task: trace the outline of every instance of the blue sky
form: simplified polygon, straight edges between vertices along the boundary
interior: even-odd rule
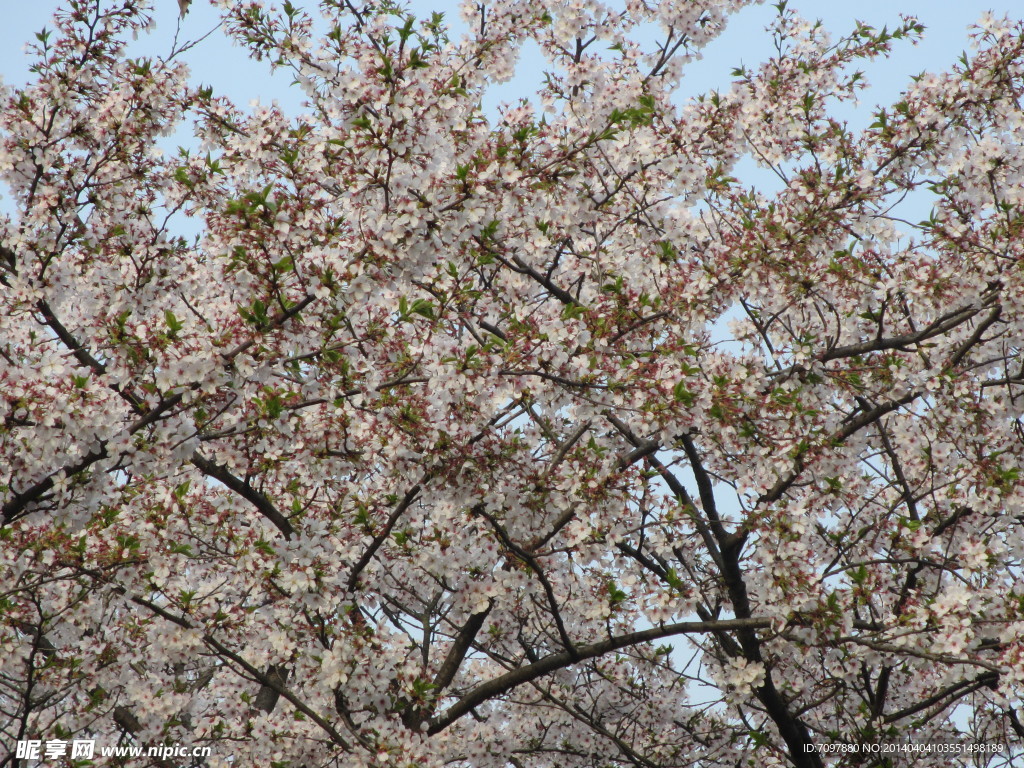
[[[987,10],[1024,18],[1024,6],[1017,0],[861,0],[852,3],[835,0],[791,0],[790,5],[808,18],[821,18],[835,36],[851,29],[856,18],[878,27],[896,24],[900,12],[916,15],[927,27],[926,38],[919,46],[899,45],[891,60],[872,67],[868,74],[875,88],[864,100],[866,108],[880,102],[893,102],[911,74],[948,67],[967,45],[966,27]],[[770,54],[770,42],[763,29],[775,12],[769,4],[747,9],[735,16],[727,32],[706,53],[706,59],[690,66],[685,87],[692,94],[729,84],[731,70],[741,62],[753,66]],[[240,49],[231,47],[215,34],[198,48],[190,58],[196,77],[246,104],[251,98],[278,99],[287,104],[300,100],[295,89],[289,89],[287,77],[273,83],[267,79],[263,65],[249,63]],[[8,84],[21,84],[28,75],[24,43],[46,24],[59,5],[59,0],[20,1],[4,0],[4,24],[0,25],[0,72]],[[139,42],[146,53],[159,55],[169,49],[178,19],[176,0],[156,0],[157,31],[149,40]],[[181,25],[183,37],[197,38],[215,26],[215,13],[205,0],[194,0],[192,10]],[[517,80],[501,89],[501,97],[509,100],[528,93],[538,74],[525,62]],[[411,9],[422,17],[434,10],[446,11],[449,19],[457,19],[457,3],[452,0],[412,0]],[[296,4],[309,5],[313,3],[295,0]]]
[[[917,45],[897,41],[891,58],[864,66],[871,87],[862,97],[858,112],[845,111],[836,116],[849,121],[853,127],[867,127],[876,104],[893,104],[911,76],[925,70],[936,71],[949,68],[969,44],[967,28],[986,11],[1018,18],[1024,17],[1024,4],[1017,0],[860,0],[854,3],[836,0],[790,0],[789,5],[806,18],[820,18],[835,38],[851,30],[858,19],[878,28],[897,24],[901,13],[915,15],[927,27],[923,41]],[[249,61],[243,50],[230,44],[216,31],[187,55],[196,81],[213,86],[216,93],[227,95],[243,107],[254,99],[279,101],[286,109],[301,112],[302,95],[291,83],[287,71],[270,78],[266,64]],[[732,70],[741,64],[754,67],[772,54],[771,39],[764,31],[777,11],[768,3],[745,9],[733,17],[727,32],[706,50],[704,59],[688,66],[683,84],[684,97],[729,87]],[[52,26],[50,18],[60,5],[60,0],[0,0],[6,6],[0,32],[0,75],[8,85],[21,85],[28,79],[30,61],[23,47],[43,26]],[[200,38],[215,28],[218,19],[208,0],[193,0],[192,9],[179,26],[177,1],[155,0],[156,32],[138,41],[135,55],[163,55],[170,51],[176,31],[180,40]],[[513,81],[496,88],[484,103],[489,112],[501,102],[511,102],[533,93],[541,81],[540,58],[526,49]],[[436,10],[445,12],[447,18],[458,23],[458,0],[411,0],[410,7],[421,18]],[[765,172],[757,172],[750,161],[735,170],[742,180],[769,187],[775,186]],[[313,0],[292,0],[296,5],[313,6]],[[921,213],[927,215],[928,204],[924,202]]]

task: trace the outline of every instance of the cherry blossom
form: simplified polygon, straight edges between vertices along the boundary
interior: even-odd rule
[[[862,132],[832,115],[866,86],[858,66],[922,35],[919,22],[830,33],[781,2],[771,29],[778,55],[735,73],[731,88],[687,100],[678,95],[685,69],[747,3],[734,0],[464,2],[461,36],[416,3],[218,1],[225,35],[293,79],[307,101],[302,115],[271,104],[237,105],[190,75],[186,44],[163,56],[137,57],[128,43],[153,26],[147,0],[65,0],[53,30],[34,43],[34,80],[0,94],[0,173],[13,207],[0,220],[0,726],[4,746],[29,738],[211,746],[207,766],[867,766],[873,744],[986,743],[990,753],[891,752],[887,766],[1012,765],[1024,742],[1024,425],[1024,252],[1022,120],[1024,25],[986,15],[952,71],[923,73]],[[510,77],[529,42],[545,60],[535,98],[484,110],[484,95]],[[737,180],[744,158],[778,179],[774,187]],[[924,222],[902,218],[906,197],[931,203]]]

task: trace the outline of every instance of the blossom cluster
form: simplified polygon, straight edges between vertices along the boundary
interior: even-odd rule
[[[209,745],[208,766],[738,766],[746,761],[814,768],[845,757],[808,748],[815,743],[952,737],[1006,745],[990,759],[1012,760],[1024,743],[1024,359],[1024,122],[1024,25],[985,17],[956,68],[919,77],[862,132],[830,115],[864,87],[857,65],[923,33],[918,22],[831,36],[781,2],[772,29],[778,56],[736,74],[729,90],[678,99],[684,69],[746,3],[739,0],[501,0],[463,3],[464,35],[410,3],[218,1],[225,35],[292,77],[308,103],[304,115],[261,104],[244,109],[189,76],[186,45],[163,57],[134,58],[127,44],[153,24],[148,0],[65,0],[53,31],[38,38],[33,82],[0,93],[0,175],[15,209],[0,216],[0,741],[80,739]],[[535,99],[484,110],[487,91],[510,77],[527,43],[545,58]],[[774,191],[738,181],[735,168],[748,157],[779,178]],[[908,194],[932,201],[929,220],[900,222],[893,209]],[[892,755],[892,765],[947,766],[956,757],[940,754]]]

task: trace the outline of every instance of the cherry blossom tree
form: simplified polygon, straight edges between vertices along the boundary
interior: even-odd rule
[[[730,89],[687,100],[677,95],[685,69],[746,0],[497,0],[463,6],[469,31],[460,37],[418,3],[220,1],[226,33],[304,90],[307,114],[237,106],[189,76],[183,47],[161,58],[129,56],[127,45],[153,23],[147,0],[66,0],[53,32],[37,39],[33,82],[0,94],[0,169],[11,203],[0,226],[0,743],[43,738],[211,746],[205,766],[638,766],[1010,765],[1024,740],[1024,477],[1024,122],[1024,25],[986,17],[950,72],[922,74],[863,131],[833,116],[865,86],[858,65],[923,32],[913,18],[888,31],[860,25],[838,39],[781,3],[772,29],[778,55],[735,74]],[[485,113],[482,97],[511,76],[528,40],[544,53],[546,74],[532,98]],[[753,158],[776,183],[740,183],[734,168]],[[906,196],[932,210],[920,223],[900,220]]]

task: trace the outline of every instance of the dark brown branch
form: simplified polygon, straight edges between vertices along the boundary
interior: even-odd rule
[[[292,306],[275,316],[264,326],[257,330],[264,333],[279,327],[289,320],[297,315],[310,304],[316,300],[316,295],[308,294]],[[248,339],[220,356],[225,361],[230,361],[251,347],[256,343],[256,339]]]
[[[278,696],[286,699],[299,711],[315,723],[337,744],[343,749],[350,750],[350,745],[326,720],[307,705],[293,692],[286,687],[281,674],[269,674],[269,670],[274,670],[273,664],[266,673],[262,672],[225,646],[211,634],[207,633],[203,635],[204,643],[222,657],[234,663],[253,679],[265,687],[272,689]],[[128,597],[130,601],[183,628],[194,629],[195,625],[186,619],[177,616],[149,600],[136,596],[128,596],[124,588],[114,587],[115,591]]]
[[[517,271],[528,276],[547,290],[562,303],[567,306],[579,306],[580,302],[576,299],[567,291],[557,285],[551,280],[538,272],[533,267],[528,264],[519,256],[513,256],[512,260],[518,268]],[[504,263],[509,264],[503,259],[499,259]]]
[[[280,691],[285,687],[289,674],[288,668],[281,665],[271,664],[265,674],[268,681],[262,684],[253,702],[254,707],[268,713],[272,712],[280,698]]]
[[[943,317],[918,332],[894,337],[873,339],[868,341],[832,348],[818,356],[818,360],[823,362],[875,352],[893,349],[903,349],[942,334],[969,320],[977,314],[979,310],[971,307],[958,310]]]
[[[234,475],[224,465],[219,465],[204,457],[197,451],[192,456],[190,460],[203,474],[216,480],[248,501],[289,540],[294,536],[295,530],[288,520],[264,494]]]
[[[493,605],[489,604],[485,610],[472,614],[461,629],[440,668],[434,678],[433,683],[437,690],[442,690],[448,686],[454,678],[462,662],[472,645],[473,640],[479,631],[491,610]]]
[[[352,569],[347,582],[347,588],[350,592],[355,591],[358,585],[359,577],[383,543],[390,535],[396,523],[419,495],[422,487],[422,483],[416,483],[405,495],[388,518],[382,530],[376,535],[371,543]]]
[[[568,667],[579,661],[596,657],[620,649],[667,637],[684,634],[697,634],[744,629],[751,630],[769,628],[772,622],[771,618],[747,618],[713,621],[681,622],[613,637],[597,643],[576,646],[575,655],[567,651],[552,654],[526,666],[512,670],[503,675],[475,686],[458,701],[430,722],[428,732],[432,735],[442,731],[468,712],[486,701],[496,698],[521,685],[535,680],[556,670]]]
[[[576,652],[576,647],[570,637],[562,619],[559,605],[552,585],[535,557],[514,542],[505,530],[492,515],[486,512],[482,504],[474,508],[474,512],[485,518],[490,524],[504,546],[518,559],[525,564],[534,572],[541,584],[547,598],[559,637],[563,645],[573,656]]]
[[[987,672],[971,680],[960,681],[909,707],[884,717],[884,723],[892,723],[921,712],[951,697],[960,698],[979,688],[996,684],[999,676],[997,672]]]
[[[13,494],[0,510],[2,517],[0,521],[0,527],[11,523],[28,513],[27,508],[33,503],[41,500],[47,493],[53,489],[55,482],[53,478],[59,472],[63,471],[66,477],[70,478],[87,469],[95,463],[109,457],[104,443],[97,451],[92,451],[82,458],[76,463],[62,468],[53,474],[44,478],[23,492]]]
[[[695,443],[689,435],[683,434],[680,438],[683,444],[685,452],[696,480],[700,498],[711,529],[719,546],[720,551],[726,553],[741,546],[744,539],[743,534],[731,534],[726,531],[718,513],[711,476],[703,465]]]

